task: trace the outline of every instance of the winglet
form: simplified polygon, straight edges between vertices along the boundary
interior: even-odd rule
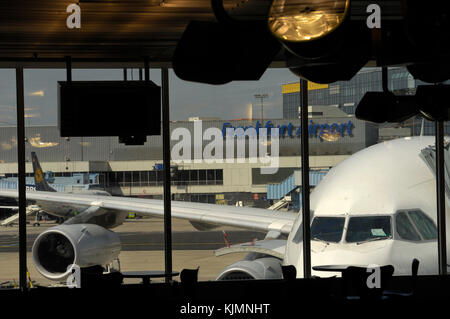
[[[37,191],[43,191],[56,192],[56,190],[51,187],[47,182],[45,179],[45,177],[40,165],[39,161],[35,152],[31,152],[32,158],[33,172]]]

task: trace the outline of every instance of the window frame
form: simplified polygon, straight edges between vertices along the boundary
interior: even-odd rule
[[[412,243],[428,243],[437,241],[437,237],[436,239],[425,239],[420,231],[417,227],[415,223],[412,219],[409,214],[412,211],[418,211],[425,215],[433,224],[437,231],[437,226],[435,222],[425,213],[424,213],[422,209],[418,208],[411,208],[407,209],[400,209],[395,212],[394,216],[396,217],[398,213],[404,212],[407,217],[414,228],[414,229],[419,236],[420,236],[421,240],[417,241],[414,241],[401,238],[397,231],[397,228],[395,224],[395,230],[396,240],[399,240]]]
[[[422,235],[418,230],[416,226],[412,221],[409,215],[407,210],[399,210],[394,214],[395,226],[395,240],[398,240],[413,243],[420,243],[424,242],[424,239]],[[414,230],[419,237],[421,239],[417,240],[414,240],[406,239],[400,236],[397,229],[397,218],[399,214],[403,213],[407,218],[409,222],[413,227]]]
[[[347,217],[346,222],[344,228],[344,232],[342,243],[349,244],[354,244],[365,243],[367,240],[359,242],[348,242],[347,240],[348,226],[351,218],[372,217],[389,217],[390,221],[390,225],[391,235],[389,238],[385,238],[384,240],[393,240],[395,239],[394,232],[393,214],[387,214],[389,213],[381,214],[365,214],[357,215],[353,214],[347,214]]]
[[[341,237],[339,241],[337,242],[333,242],[331,241],[327,243],[332,244],[339,244],[344,242],[344,236],[346,233],[347,226],[348,220],[348,215],[344,214],[341,214],[337,215],[311,215],[310,225],[310,229],[311,229],[313,222],[315,218],[344,218],[344,222]],[[320,242],[321,241],[315,240],[314,240],[311,236],[310,241],[314,241]],[[303,230],[303,226],[301,226],[301,229]],[[299,234],[295,234],[294,237],[298,235]],[[301,235],[303,236],[301,230]],[[302,225],[303,221],[301,224]]]

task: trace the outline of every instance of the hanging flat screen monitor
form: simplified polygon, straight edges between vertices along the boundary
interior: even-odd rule
[[[97,136],[144,137],[148,135],[160,135],[161,111],[161,92],[160,87],[150,81],[77,81],[67,82],[59,81],[58,86],[58,121],[61,137]]]

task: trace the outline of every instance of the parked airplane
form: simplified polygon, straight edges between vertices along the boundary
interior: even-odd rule
[[[395,267],[394,275],[411,275],[411,260],[416,257],[420,262],[419,274],[438,274],[436,215],[436,200],[435,179],[431,167],[434,139],[430,137],[414,137],[380,143],[356,153],[332,169],[311,194],[311,265],[349,265],[390,264]],[[40,273],[49,279],[62,280],[69,274],[68,265],[75,264],[84,267],[95,265],[106,265],[118,256],[121,248],[118,236],[108,229],[121,224],[130,210],[143,215],[163,216],[163,201],[138,198],[103,196],[93,196],[36,191],[27,193],[27,198],[35,200],[41,207],[52,205],[68,207],[63,217],[69,218],[64,224],[51,228],[40,234],[34,243],[32,251],[34,264]],[[281,265],[295,265],[298,277],[303,277],[302,226],[301,214],[243,207],[181,202],[173,201],[172,206],[172,217],[188,219],[195,225],[226,225],[268,232],[265,240],[234,246],[217,251],[217,255],[236,252],[249,252],[246,258],[225,268],[218,276],[218,280],[243,279],[267,279],[282,278]],[[17,191],[0,190],[0,196],[17,197]],[[313,275],[322,276],[337,274],[312,271]],[[79,211],[78,215],[70,213],[75,208]],[[287,240],[280,239],[283,234],[288,236]]]
[[[79,207],[76,205],[67,205],[59,203],[51,202],[40,202],[40,206],[43,211],[57,217],[58,222],[61,223],[65,220],[69,218],[74,214],[78,214],[79,210],[83,211],[86,207]],[[35,191],[54,192],[58,192],[49,185],[45,177],[37,156],[35,152],[31,152],[32,160],[33,172],[35,183]],[[108,192],[100,190],[95,190],[75,189],[74,191],[66,192],[70,194],[73,193],[89,195],[96,195],[111,196]]]
[[[50,186],[44,176],[44,174],[40,164],[37,156],[35,152],[31,152],[33,169],[33,173],[35,181],[35,186],[37,191],[43,191],[56,192],[56,190]],[[108,192],[102,190],[88,189],[76,189],[67,193],[80,193],[94,195],[100,195],[111,196]]]

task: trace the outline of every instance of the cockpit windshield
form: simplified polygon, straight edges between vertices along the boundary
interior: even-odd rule
[[[370,241],[375,240],[392,238],[391,221],[391,216],[365,216],[363,217],[350,217],[348,224],[346,236],[346,241],[351,243],[360,242]]]
[[[342,237],[343,230],[345,222],[345,217],[314,217],[311,227],[311,239],[316,240],[330,242],[340,242]]]

